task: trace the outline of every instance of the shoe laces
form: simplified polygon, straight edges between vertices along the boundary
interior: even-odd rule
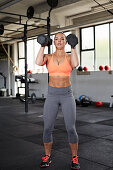
[[[78,156],[74,156],[72,159],[73,163],[79,164],[78,163]]]
[[[48,154],[47,156],[46,154],[43,158],[42,156],[42,161],[45,162],[47,162],[49,158]]]

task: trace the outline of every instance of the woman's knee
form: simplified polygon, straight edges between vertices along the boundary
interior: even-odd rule
[[[51,128],[44,128],[43,137],[43,142],[52,142],[53,141],[52,132]]]
[[[67,127],[67,133],[70,135],[75,135],[76,133],[76,129],[74,128],[69,127],[68,129]]]
[[[44,133],[47,134],[51,134],[52,132],[52,127],[44,127]]]
[[[75,128],[68,128],[67,130],[69,143],[77,143],[78,141],[78,135]]]

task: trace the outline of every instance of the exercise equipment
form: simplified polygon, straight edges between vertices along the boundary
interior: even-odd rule
[[[43,47],[48,46],[52,44],[52,39],[47,36],[43,34],[39,35],[37,38],[37,42]]]
[[[34,104],[36,101],[36,94],[34,93],[32,93],[31,96],[28,96],[28,102]],[[21,102],[25,102],[25,95],[19,95],[19,97],[17,98],[19,98]]]
[[[27,70],[27,73],[32,73],[32,71],[31,70]]]
[[[110,68],[107,64],[104,68],[106,71],[110,70]]]
[[[4,14],[9,15],[16,16],[16,19],[18,16],[18,21],[20,22],[16,22],[3,20],[3,23],[7,23],[16,25],[23,26],[23,28],[24,32],[16,29],[12,31],[24,33],[25,34],[22,34],[22,37],[17,37],[17,38],[13,36],[8,37],[4,36],[2,36],[0,37],[7,38],[11,38],[10,40],[12,41],[14,39],[22,40],[24,43],[24,52],[25,64],[25,68],[24,66],[25,70],[25,113],[29,112],[28,111],[28,83],[27,79],[28,81],[27,74],[28,74],[27,71],[27,30],[28,30],[27,28],[30,27],[39,28],[43,28],[47,29],[47,36],[48,40],[47,38],[48,44],[47,42],[48,48],[48,54],[50,54],[50,45],[52,44],[52,40],[50,38],[50,14],[52,10],[52,8],[55,8],[58,4],[58,0],[47,0],[48,5],[51,7],[48,13],[48,15],[46,19],[44,18],[37,17],[33,17],[34,13],[34,9],[31,5],[27,10],[26,15],[22,15],[9,12],[0,11],[0,14]],[[28,24],[29,19],[31,19],[31,18],[39,20],[42,20],[47,22],[47,25],[45,26],[37,26],[34,24]],[[0,34],[1,36],[4,32],[4,26],[2,25],[0,25]],[[6,41],[2,41],[1,43],[2,43]],[[8,30],[10,31],[13,29],[9,30],[11,29]],[[24,21],[23,19],[24,16]],[[33,29],[29,29],[30,30],[31,30]],[[25,19],[26,17],[26,21]]]
[[[100,71],[103,71],[104,69],[102,65],[100,65],[99,68]]]
[[[16,94],[16,98],[17,98],[22,102],[26,102],[26,99],[24,93],[23,95],[19,93],[19,89],[22,88],[24,88],[22,85],[22,83],[25,83],[26,82],[25,77],[26,76],[20,75],[16,76],[15,75],[15,80],[16,82],[20,81],[21,83],[21,85],[19,88],[18,86],[18,93]],[[34,103],[36,102],[36,94],[33,92],[30,96],[29,93],[29,89],[30,91],[29,86],[30,83],[35,83],[35,79],[33,78],[27,78],[28,86],[27,88],[28,92],[27,90],[28,94],[28,97],[27,95],[28,101],[30,104],[31,102]]]
[[[79,98],[80,103],[82,107],[86,107],[90,105],[91,105],[91,101],[89,97],[85,95],[81,95]]]
[[[88,71],[88,68],[86,66],[82,69],[85,71]]]
[[[78,71],[83,71],[83,67],[81,66],[79,66],[78,69]]]
[[[86,107],[90,105],[91,103],[90,99],[87,97],[85,98],[83,98],[80,103],[81,103],[81,106]]]
[[[55,8],[58,4],[58,0],[47,0],[48,5],[52,8]]]
[[[2,23],[0,26],[0,34],[1,36],[4,32],[4,25]]]
[[[28,7],[27,11],[27,15],[28,19],[31,19],[33,17],[34,13],[34,9],[31,5],[30,7]]]
[[[69,34],[66,38],[69,45],[73,48],[78,44],[78,39],[75,34]]]
[[[96,107],[100,107],[104,104],[100,101],[97,101],[96,103]]]

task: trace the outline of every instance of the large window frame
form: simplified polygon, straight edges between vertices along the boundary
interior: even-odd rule
[[[109,48],[108,46],[109,54],[108,56],[109,60],[109,65],[112,70],[113,68],[113,63],[112,65],[113,57],[113,46],[112,48],[113,41],[112,39],[113,35],[113,31],[111,29],[111,23],[113,28],[113,22],[106,22],[108,23],[104,23],[91,26],[85,27],[80,28],[80,43],[81,41],[80,46],[80,65],[83,65],[82,58],[83,53],[86,52],[86,53],[90,51],[94,51],[94,62],[93,60],[94,64],[94,70],[88,70],[91,71],[98,71],[99,69],[100,68],[96,68],[96,62],[97,58],[96,53],[96,35],[95,31],[96,27],[101,26],[107,24],[109,25],[109,30],[108,28],[109,34],[108,33],[109,44]],[[94,41],[93,39],[94,47],[94,48],[83,49],[82,44],[83,44],[82,40],[83,41],[82,37],[82,33],[83,29],[91,28],[89,27],[93,28],[93,33]],[[112,32],[112,38],[111,35],[111,30]]]

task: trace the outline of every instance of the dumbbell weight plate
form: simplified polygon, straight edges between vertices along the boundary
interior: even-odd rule
[[[47,41],[47,37],[44,35],[39,35],[37,38],[37,42],[42,45],[46,43]]]
[[[34,13],[34,9],[31,5],[27,10],[27,15],[28,19],[31,19],[33,17]]]
[[[56,7],[58,4],[58,0],[47,0],[48,5],[52,8]]]
[[[70,34],[67,36],[67,40],[68,44],[72,46],[73,47],[75,47],[78,43],[78,39],[75,34]]]

